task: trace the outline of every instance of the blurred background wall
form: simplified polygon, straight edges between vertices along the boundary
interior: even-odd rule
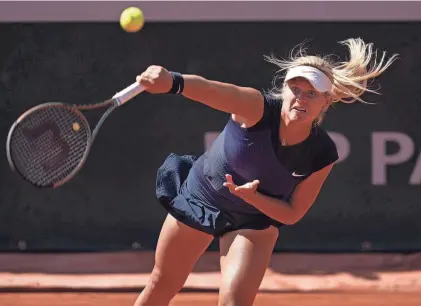
[[[317,201],[305,218],[296,225],[282,229],[276,251],[413,251],[421,249],[421,222],[421,135],[420,131],[421,99],[421,23],[412,21],[387,20],[387,16],[371,22],[355,21],[316,20],[319,15],[335,17],[328,6],[322,11],[314,11],[314,21],[292,21],[301,8],[277,8],[285,18],[273,18],[274,9],[266,5],[267,20],[261,16],[259,20],[231,17],[230,21],[213,19],[209,16],[197,21],[184,10],[170,7],[159,15],[151,3],[145,5],[146,26],[140,33],[128,34],[121,30],[117,21],[120,11],[129,4],[123,2],[118,6],[102,5],[102,20],[92,12],[93,23],[78,15],[91,12],[80,4],[72,9],[59,9],[69,20],[57,16],[52,4],[50,13],[34,7],[30,16],[23,20],[4,20],[5,10],[0,15],[5,22],[0,23],[0,138],[5,143],[9,127],[21,112],[44,101],[60,101],[82,104],[105,99],[134,81],[136,76],[153,63],[172,70],[265,90],[270,89],[276,67],[265,62],[262,56],[272,54],[287,58],[292,47],[306,40],[309,53],[337,54],[341,59],[346,60],[346,49],[336,42],[352,37],[360,37],[389,54],[400,53],[400,59],[371,86],[381,86],[381,95],[368,94],[363,97],[376,105],[336,105],[328,114],[323,126],[331,135],[339,148],[340,160],[327,181]],[[0,250],[58,251],[154,249],[165,212],[155,199],[155,177],[157,169],[170,152],[201,155],[228,120],[227,115],[181,97],[143,94],[113,114],[102,128],[84,169],[69,183],[57,190],[37,190],[21,181],[8,167],[4,148],[0,153]],[[211,15],[212,11],[204,7],[201,13]],[[244,7],[245,16],[253,14]],[[96,116],[88,116],[95,124]]]

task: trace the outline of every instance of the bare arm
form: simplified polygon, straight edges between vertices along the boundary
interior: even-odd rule
[[[287,203],[277,199],[263,195],[257,192],[248,198],[247,201],[266,215],[273,219],[285,224],[291,225],[299,221],[308,211],[315,201],[320,191],[334,164],[332,164],[314,173],[298,185],[292,196],[291,203]]]
[[[183,95],[190,99],[204,104],[217,110],[219,110],[233,115],[233,119],[238,122],[243,123],[248,126],[253,125],[259,121],[263,115],[264,101],[262,94],[258,90],[247,87],[242,87],[227,83],[209,80],[196,75],[183,75],[184,79],[184,88]]]
[[[247,87],[242,87],[227,83],[209,80],[197,75],[187,75],[183,75],[184,81],[184,86],[183,95],[190,99],[201,103],[218,110],[231,114],[234,120],[248,127],[255,124],[262,118],[264,109],[264,100],[263,96],[258,90]],[[173,84],[173,79],[169,71],[161,66],[151,65],[143,73],[136,78],[137,82],[144,86],[149,93],[167,93],[171,88]]]

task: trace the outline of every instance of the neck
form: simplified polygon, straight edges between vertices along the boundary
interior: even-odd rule
[[[304,141],[311,133],[312,125],[304,124],[300,123],[292,122],[285,116],[282,115],[281,117],[280,132],[279,130],[280,136],[281,144],[285,146],[290,146],[295,145]]]

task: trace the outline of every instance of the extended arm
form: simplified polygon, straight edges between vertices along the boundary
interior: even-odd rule
[[[248,127],[255,124],[262,118],[264,109],[264,99],[262,94],[257,90],[252,88],[239,86],[232,84],[209,80],[201,76],[185,74],[183,75],[184,83],[182,95],[190,99],[196,101],[218,110],[231,114],[234,120]],[[142,74],[137,77],[137,81],[145,87],[148,92],[153,93],[168,93],[173,84],[173,79],[169,71],[160,66],[150,66]]]
[[[238,121],[243,121],[247,123],[247,125],[251,125],[259,121],[263,114],[263,104],[264,102],[262,94],[257,90],[249,87],[242,87],[227,83],[209,80],[196,75],[183,75],[184,79],[184,88],[183,95],[192,100],[197,101],[215,109],[231,114],[240,118]]]

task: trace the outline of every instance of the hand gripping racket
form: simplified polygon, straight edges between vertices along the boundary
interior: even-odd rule
[[[107,100],[100,103],[87,105],[72,105],[60,102],[43,103],[24,112],[14,123],[9,132],[6,145],[7,157],[12,170],[16,171],[24,180],[39,188],[55,188],[64,184],[74,177],[82,167],[86,160],[98,131],[106,119],[115,109],[141,93],[144,89],[140,84],[134,83]],[[92,132],[89,123],[81,111],[97,109],[99,108],[107,108]]]

